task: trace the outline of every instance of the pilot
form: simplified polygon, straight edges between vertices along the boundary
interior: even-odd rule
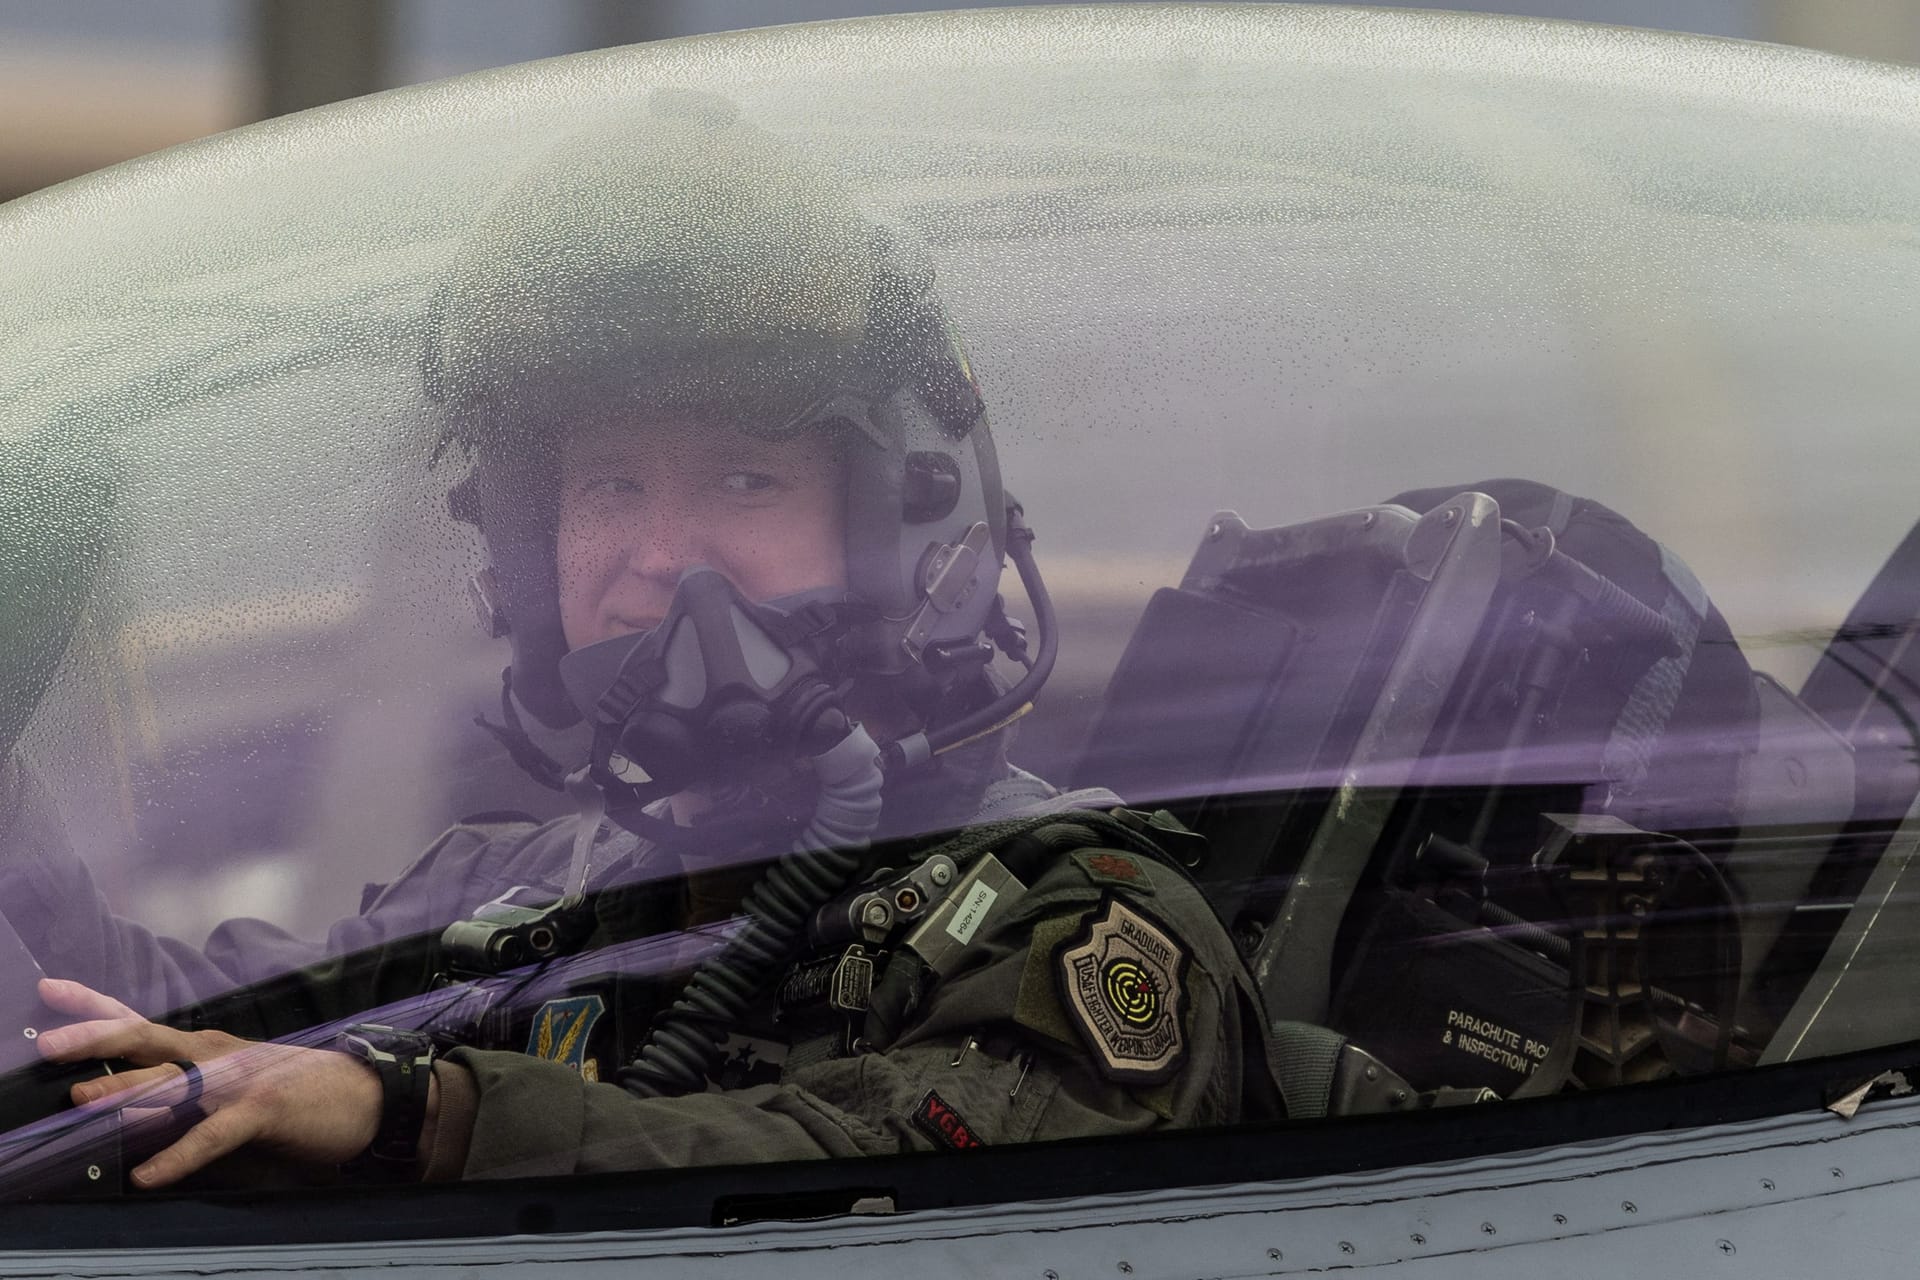
[[[1169,849],[1185,834],[1097,792],[1062,793],[1006,763],[1005,734],[1051,662],[1051,623],[1022,511],[1002,491],[983,403],[919,251],[863,218],[835,185],[710,98],[659,95],[642,130],[564,144],[516,181],[473,230],[435,306],[426,380],[471,471],[453,489],[454,515],[477,524],[492,561],[474,593],[490,626],[513,643],[500,736],[524,768],[570,795],[578,811],[556,822],[459,826],[334,933],[328,946],[362,956],[274,977],[248,969],[248,936],[276,963],[294,954],[286,939],[229,928],[206,956],[147,941],[134,966],[168,971],[167,994],[203,997],[258,975],[265,983],[154,1023],[105,990],[108,966],[80,962],[42,985],[42,999],[78,1021],[38,1039],[53,1060],[128,1059],[138,1067],[74,1085],[73,1100],[98,1107],[197,1104],[202,1119],[132,1173],[138,1186],[166,1186],[245,1146],[384,1178],[454,1179],[863,1155],[1232,1123],[1281,1111],[1253,986],[1228,935]],[[352,1026],[331,1049],[256,1041],[426,991],[439,973],[478,973],[551,954],[547,973],[588,975],[521,1017],[460,1020],[439,1003],[429,1027]],[[708,922],[721,936],[662,1000],[598,958],[634,938]],[[584,718],[594,735],[590,762],[570,770],[546,757],[518,723],[520,707],[553,726]],[[1002,559],[1014,561],[1040,614],[1036,651],[1000,604]],[[1031,669],[1010,689],[988,667],[996,647]]]

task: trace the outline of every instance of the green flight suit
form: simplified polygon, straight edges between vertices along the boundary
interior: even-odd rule
[[[449,1059],[470,1074],[450,1089],[459,1120],[472,1108],[460,1177],[509,1177],[867,1155],[1228,1124],[1277,1111],[1255,993],[1240,958],[1205,899],[1182,871],[1139,852],[1091,847],[1063,854],[1039,872],[1023,897],[981,921],[956,969],[933,987],[891,1047],[802,1065],[774,1084],[670,1098],[640,1098],[613,1084],[590,1082],[568,1066],[513,1052],[456,1049]],[[1102,1029],[1127,1011],[1156,1032],[1158,1059],[1149,1068],[1110,1051]],[[1102,983],[1077,987],[1063,952],[1093,958],[1078,971],[1119,974],[1121,1010],[1106,999]],[[1124,923],[1148,950],[1113,939]],[[433,1176],[452,1175],[443,1158]]]

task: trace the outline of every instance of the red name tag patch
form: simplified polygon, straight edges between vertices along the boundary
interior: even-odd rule
[[[953,1150],[965,1150],[985,1147],[986,1142],[974,1134],[957,1112],[934,1091],[929,1090],[919,1103],[912,1116],[914,1125],[936,1142]]]

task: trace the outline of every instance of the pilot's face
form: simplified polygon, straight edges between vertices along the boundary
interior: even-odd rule
[[[663,618],[683,570],[703,564],[726,575],[747,598],[762,601],[812,588],[844,588],[844,465],[831,443],[815,433],[778,443],[680,421],[662,421],[570,437],[562,456],[557,551],[561,617],[566,641],[574,648],[653,627]]]

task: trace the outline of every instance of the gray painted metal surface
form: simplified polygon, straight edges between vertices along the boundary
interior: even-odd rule
[[[882,1274],[928,1280],[990,1276],[1059,1280],[1118,1277],[1134,1280],[1303,1274],[1335,1269],[1382,1269],[1410,1277],[1472,1276],[1481,1278],[1624,1275],[1786,1277],[1840,1271],[1849,1277],[1910,1276],[1916,1210],[1920,1208],[1920,1097],[1873,1104],[1849,1120],[1824,1112],[1355,1176],[731,1229],[266,1248],[0,1254],[0,1273],[12,1277],[367,1275],[469,1277],[504,1273],[583,1277],[647,1275],[749,1280]]]

